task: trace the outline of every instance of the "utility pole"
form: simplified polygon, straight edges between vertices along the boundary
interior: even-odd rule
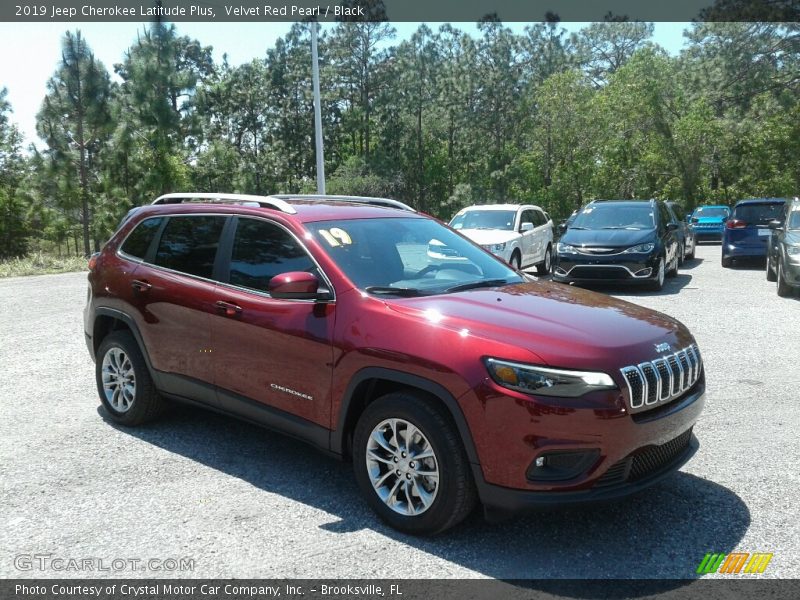
[[[317,41],[317,31],[318,23],[311,20],[312,69],[315,122],[316,173],[317,171],[317,190],[318,194],[325,194],[324,154],[323,147],[322,125],[321,116],[321,102],[319,78],[318,52]]]

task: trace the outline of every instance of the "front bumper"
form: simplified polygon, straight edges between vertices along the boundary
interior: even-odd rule
[[[790,285],[796,287],[800,286],[800,262],[795,262],[787,260],[782,263],[782,274],[785,282]]]
[[[553,268],[553,280],[561,282],[619,282],[628,283],[645,282],[657,277],[658,259],[657,255],[615,255],[611,256],[589,255],[559,254],[557,261]]]
[[[723,235],[724,227],[723,225],[703,226],[699,226],[695,224],[693,227],[694,236],[696,242],[709,241],[721,241]]]
[[[485,505],[508,510],[545,505],[602,500],[626,496],[655,483],[688,461],[697,449],[697,442],[690,433],[704,407],[705,379],[702,373],[697,382],[679,398],[652,409],[631,414],[620,389],[589,394],[582,398],[545,400],[505,390],[488,381],[459,399],[476,446],[478,462],[473,468],[480,497]],[[594,455],[594,459],[563,479],[536,478],[533,474],[537,459],[570,452]]]

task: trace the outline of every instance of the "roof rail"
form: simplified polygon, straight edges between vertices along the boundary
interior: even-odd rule
[[[356,196],[330,195],[312,195],[282,194],[280,195],[272,195],[272,197],[282,200],[298,199],[301,200],[333,200],[337,201],[371,205],[397,209],[412,212],[417,212],[414,208],[402,202],[392,199]]]
[[[261,206],[273,208],[288,214],[296,214],[296,210],[281,197],[273,196],[263,196],[239,194],[197,193],[171,193],[160,196],[151,203],[154,205],[188,203],[194,202],[221,203],[227,202],[232,203],[238,202],[243,203],[254,203]]]

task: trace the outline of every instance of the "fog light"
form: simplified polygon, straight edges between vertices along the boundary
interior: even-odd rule
[[[528,468],[527,477],[530,481],[559,481],[572,479],[582,474],[595,465],[600,456],[600,449],[589,449],[587,450],[575,450],[549,451],[537,457]]]

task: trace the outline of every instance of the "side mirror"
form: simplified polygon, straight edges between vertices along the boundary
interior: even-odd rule
[[[566,221],[561,223],[557,226],[557,229],[560,235],[563,235],[566,231],[568,227]]]
[[[778,229],[782,228],[783,224],[780,220],[774,219],[768,223],[768,227],[771,229]]]
[[[675,231],[679,229],[679,225],[677,223],[669,222],[666,227],[668,231]]]
[[[520,227],[520,232],[527,232],[531,231],[535,228],[534,227],[533,223],[529,222],[523,222]]]
[[[319,279],[312,273],[298,271],[279,274],[271,278],[268,287],[268,291],[273,298],[282,299],[297,299],[310,300],[318,298]]]

